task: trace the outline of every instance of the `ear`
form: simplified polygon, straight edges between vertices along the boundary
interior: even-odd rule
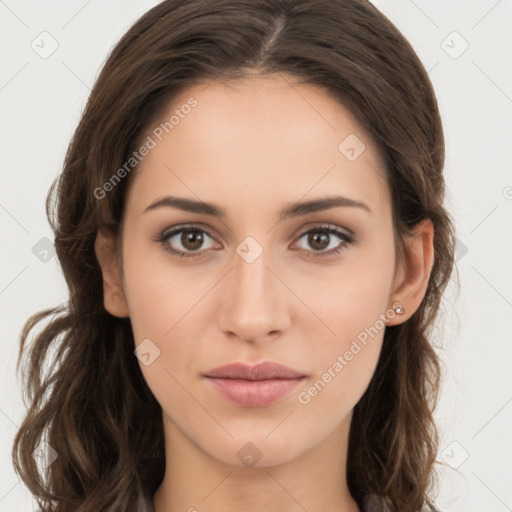
[[[431,219],[424,219],[414,227],[412,236],[407,236],[405,240],[406,253],[405,260],[400,266],[395,276],[393,287],[393,292],[390,298],[390,304],[394,305],[397,303],[403,306],[404,314],[397,314],[387,322],[388,326],[396,325],[404,322],[413,315],[420,305],[425,295],[434,261],[434,228]]]
[[[129,316],[128,307],[122,285],[121,275],[119,267],[115,245],[113,237],[107,235],[100,231],[98,231],[95,242],[95,253],[101,268],[103,278],[104,306],[107,311],[114,316],[122,318]]]

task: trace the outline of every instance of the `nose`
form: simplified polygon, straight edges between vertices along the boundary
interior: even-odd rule
[[[236,252],[233,257],[233,268],[225,279],[222,287],[219,291],[221,298],[221,307],[218,318],[220,329],[229,336],[244,341],[255,342],[274,339],[288,328],[290,322],[291,292],[278,276],[279,272],[274,266],[269,257],[269,251],[264,250],[252,263],[247,261]]]

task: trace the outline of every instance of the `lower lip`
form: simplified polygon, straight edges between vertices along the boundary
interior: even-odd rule
[[[255,381],[236,379],[213,378],[207,377],[212,386],[223,395],[239,405],[254,407],[265,406],[283,397],[291,392],[304,378],[288,379],[274,379]]]

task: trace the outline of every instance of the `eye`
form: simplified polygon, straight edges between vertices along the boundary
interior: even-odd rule
[[[198,256],[204,251],[213,247],[215,241],[214,237],[205,230],[195,225],[178,226],[165,231],[154,240],[163,245],[165,250],[173,255],[181,258]],[[329,225],[317,226],[300,235],[299,241],[304,238],[306,242],[312,249],[300,247],[298,248],[305,250],[307,256],[320,257],[325,257],[340,253],[350,244],[354,242],[354,238],[342,231]],[[207,243],[210,238],[210,244]]]
[[[161,243],[168,252],[179,257],[191,257],[199,255],[204,250],[209,249],[213,246],[204,243],[209,239],[214,240],[212,236],[206,231],[196,226],[183,226],[176,227],[168,231],[165,231],[155,240]]]
[[[302,234],[299,239],[300,240],[305,237],[306,244],[308,244],[313,250],[306,248],[307,254],[309,256],[317,257],[328,256],[342,252],[350,244],[354,242],[354,238],[338,229],[328,226],[318,226]]]

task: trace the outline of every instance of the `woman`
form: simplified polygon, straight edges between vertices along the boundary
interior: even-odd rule
[[[440,364],[428,337],[453,267],[453,224],[443,205],[444,136],[435,95],[426,71],[404,36],[372,4],[363,0],[275,0],[241,1],[167,0],[150,10],[122,37],[103,67],[66,155],[63,172],[50,191],[47,213],[55,233],[55,247],[70,291],[69,304],[33,315],[22,333],[20,361],[27,363],[28,413],[15,438],[13,458],[16,469],[45,512],[152,510],[156,512],[233,510],[432,511],[438,434],[433,419],[440,381]],[[50,320],[29,347],[27,336],[42,319]],[[39,377],[44,358],[53,357],[49,372]],[[37,467],[34,453],[47,455]]]

